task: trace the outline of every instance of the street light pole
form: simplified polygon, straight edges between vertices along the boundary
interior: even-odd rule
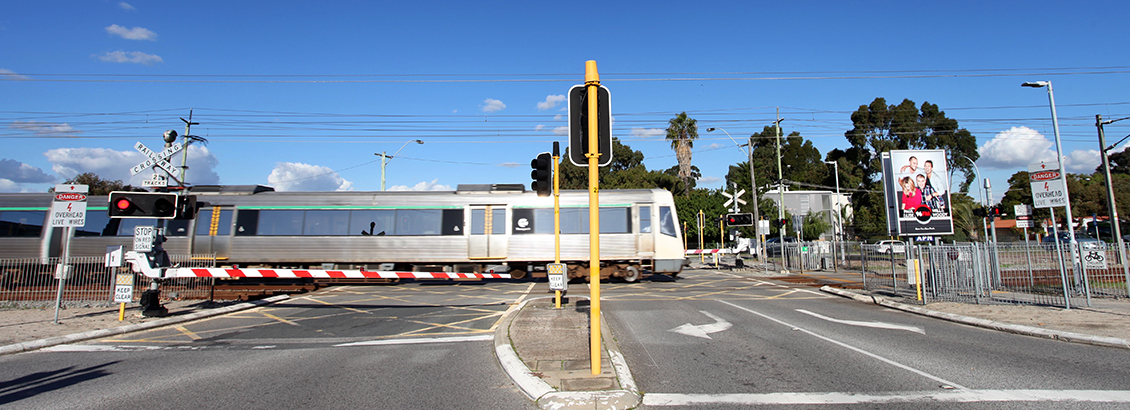
[[[751,194],[753,206],[754,232],[754,245],[757,250],[757,255],[759,260],[764,260],[763,253],[763,247],[758,232],[760,220],[758,205],[758,196],[756,188],[756,182],[753,161],[753,142],[751,136],[749,142],[749,150],[745,152],[748,156],[751,182]],[[723,131],[741,150],[742,146],[737,143],[727,131],[721,128],[712,127],[707,129],[707,132],[711,132],[717,129]]]
[[[418,144],[424,144],[423,140],[409,140],[399,149],[392,156],[388,155],[383,151],[380,153],[376,153],[373,155],[381,156],[381,191],[385,191],[386,176],[385,172],[387,163],[393,158],[410,143],[414,142]]]
[[[1078,257],[1077,243],[1075,233],[1072,210],[1068,185],[1066,178],[1066,170],[1064,162],[1064,157],[1059,130],[1052,84],[1050,81],[1037,81],[1035,82],[1026,82],[1021,85],[1027,87],[1038,88],[1047,87],[1053,124],[1053,129],[1057,153],[1057,161],[1061,170],[1060,176],[1064,189],[1066,219],[1069,235],[1072,264],[1072,271],[1077,284],[1083,281],[1079,270],[1081,266],[1075,264]]]
[[[1108,124],[1130,118],[1128,117],[1112,120],[1103,121],[1101,114],[1096,116],[1096,125],[1098,129],[1098,133],[1103,170],[1106,181],[1106,187],[1110,212],[1110,217],[1116,244],[1120,261],[1122,262],[1128,294],[1130,294],[1130,265],[1126,258],[1126,254],[1120,228],[1120,220],[1118,215],[1115,196],[1113,190],[1113,183],[1110,171],[1109,160],[1107,152],[1119,144],[1117,143],[1107,148],[1103,125]]]
[[[842,246],[843,237],[842,214],[843,214],[840,189],[838,167],[838,160],[836,161],[825,161],[825,164],[829,164],[834,166],[835,173],[836,195],[836,219],[838,227],[837,228],[836,241]],[[843,258],[843,253],[841,248],[841,258]]]
[[[779,199],[778,208],[779,220],[784,220],[783,178],[783,171],[781,159],[781,137],[780,122],[784,120],[779,117],[779,109],[778,107],[775,121],[776,145],[778,168],[778,180],[777,189],[779,193]],[[780,244],[783,248],[784,244],[784,239],[785,227],[781,226],[779,230]]]

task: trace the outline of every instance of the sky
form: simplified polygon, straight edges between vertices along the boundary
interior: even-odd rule
[[[977,137],[981,157],[976,164],[999,200],[1010,176],[1031,163],[1056,157],[1048,90],[1020,87],[1025,81],[1051,81],[1067,170],[1090,174],[1100,162],[1095,114],[1111,119],[1130,117],[1129,5],[1124,2],[895,2],[796,1],[792,2],[541,2],[519,1],[439,2],[424,1],[250,2],[210,1],[93,0],[6,3],[0,24],[0,192],[41,192],[83,171],[140,185],[153,171],[131,175],[130,168],[146,159],[133,148],[137,141],[158,152],[166,129],[183,134],[191,112],[191,134],[208,140],[188,146],[186,181],[192,184],[267,185],[280,190],[381,190],[381,152],[393,156],[384,167],[389,190],[453,190],[460,184],[529,183],[530,160],[557,141],[567,147],[568,89],[584,80],[585,61],[596,60],[602,84],[610,90],[614,137],[644,154],[648,170],[665,170],[678,164],[664,131],[670,118],[683,111],[699,123],[692,161],[702,171],[698,187],[721,188],[729,166],[746,160],[738,144],[782,116],[783,135],[798,131],[823,153],[849,145],[843,134],[851,128],[850,113],[880,96],[895,105],[904,99],[935,104]],[[1109,146],[1130,133],[1130,120],[1104,126]]]

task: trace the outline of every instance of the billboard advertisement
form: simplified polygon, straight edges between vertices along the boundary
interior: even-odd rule
[[[899,236],[953,235],[952,211],[950,199],[949,174],[947,167],[945,150],[898,150],[883,153],[884,181],[884,188],[888,211],[888,224],[893,230],[892,234]]]

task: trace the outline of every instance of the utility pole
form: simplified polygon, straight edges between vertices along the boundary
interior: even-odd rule
[[[784,220],[783,179],[783,171],[781,157],[781,137],[780,122],[784,120],[779,117],[779,106],[776,112],[775,128],[776,136],[776,144],[778,168],[778,182],[777,187],[779,194],[778,212],[779,220]],[[779,230],[780,244],[783,248],[784,244],[784,228],[783,226]]]
[[[1113,190],[1113,183],[1110,171],[1109,160],[1107,152],[1123,141],[1121,141],[1108,147],[1106,145],[1105,134],[1103,125],[1129,118],[1129,117],[1105,121],[1102,120],[1102,115],[1096,115],[1096,125],[1098,129],[1098,133],[1102,165],[1106,182],[1106,187],[1109,204],[1111,224],[1113,225],[1113,232],[1117,246],[1119,258],[1123,266],[1125,281],[1127,288],[1128,294],[1130,294],[1130,267],[1126,257],[1126,252],[1122,238],[1120,227],[1120,220],[1118,215],[1115,196]]]
[[[187,183],[185,176],[187,168],[187,163],[188,145],[190,140],[190,129],[192,125],[198,125],[200,124],[192,121],[192,117],[193,111],[190,107],[190,112],[189,119],[179,118],[185,123],[186,127],[185,133],[183,138],[182,163],[180,177],[181,186],[185,186]]]

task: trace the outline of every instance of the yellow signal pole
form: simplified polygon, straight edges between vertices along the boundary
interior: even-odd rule
[[[558,162],[560,158],[558,147],[558,143],[554,141],[553,160],[553,193],[554,197],[555,249],[555,264],[560,264],[560,230],[559,197],[559,177]],[[555,309],[561,309],[561,305],[562,291],[558,290],[555,293]],[[564,273],[566,282],[569,280],[568,275],[568,271],[566,268]]]
[[[599,76],[595,60],[587,60],[586,65],[585,84],[587,93],[588,105],[588,151],[586,155],[588,160],[589,192],[589,213],[590,261],[589,265],[590,283],[590,343],[591,375],[599,375],[601,371],[600,269],[599,230],[599,204],[598,193],[599,189],[598,170],[599,147],[598,90],[600,85]]]

